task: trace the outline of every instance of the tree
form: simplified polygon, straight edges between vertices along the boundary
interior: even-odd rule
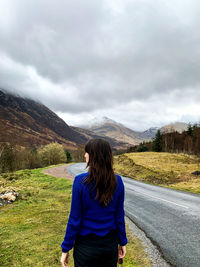
[[[155,136],[153,143],[153,151],[160,152],[162,151],[162,135],[160,130],[158,130]]]
[[[83,162],[85,161],[84,156],[85,151],[84,150],[84,145],[79,145],[77,150],[73,151],[72,153],[72,157],[73,161],[78,162]]]
[[[71,162],[72,158],[72,157],[69,151],[65,150],[66,158],[67,158],[67,162]]]
[[[139,152],[144,152],[149,150],[147,146],[146,147],[143,143],[139,145],[136,151]]]
[[[24,168],[26,168],[30,169],[42,167],[42,166],[39,154],[36,148],[31,148],[33,149],[23,149],[25,150],[21,152],[20,155],[24,164]]]
[[[1,147],[0,148],[0,159],[2,155],[4,150],[4,146],[3,146]]]
[[[189,136],[192,136],[193,130],[192,126],[189,122],[188,126],[187,131],[186,131]]]
[[[56,143],[51,143],[40,148],[38,150],[39,155],[42,163],[46,166],[46,165],[50,165],[55,164],[62,163],[66,162],[67,158],[63,147],[62,145],[55,142]]]
[[[14,171],[16,167],[16,148],[10,144],[4,144],[1,148],[0,168],[1,172],[7,172]]]

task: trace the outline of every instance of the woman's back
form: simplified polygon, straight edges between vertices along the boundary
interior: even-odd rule
[[[117,186],[115,191],[113,195],[113,199],[110,202],[106,207],[102,207],[99,203],[99,198],[95,200],[96,191],[93,192],[93,198],[90,197],[89,191],[89,187],[83,184],[83,180],[88,176],[88,172],[79,175],[74,178],[78,181],[74,183],[77,185],[77,190],[80,190],[81,194],[82,204],[82,222],[80,230],[80,235],[85,235],[90,233],[94,233],[98,235],[102,236],[106,234],[111,230],[116,228],[116,222],[119,218],[124,216],[123,210],[120,205],[120,200],[123,202],[124,196],[124,187],[123,182],[120,176],[116,174],[117,180]],[[125,225],[117,225],[121,228]]]
[[[89,170],[88,172],[77,175],[74,180],[72,191],[72,196],[71,209],[64,239],[61,245],[63,254],[67,252],[74,246],[74,257],[75,267],[80,267],[85,266],[89,267],[99,266],[103,255],[106,260],[104,262],[104,266],[112,267],[116,266],[118,257],[118,244],[120,246],[119,251],[122,251],[121,258],[126,254],[125,247],[127,243],[125,228],[124,211],[124,185],[120,176],[114,173],[113,166],[112,150],[108,142],[102,139],[93,139],[88,141],[85,147],[85,155],[87,166]],[[62,259],[62,263],[65,256],[65,254]]]
[[[117,230],[119,244],[122,246],[126,244],[127,240],[125,231],[124,212],[124,185],[120,175],[116,175],[117,179],[117,184],[116,189],[113,195],[113,198],[110,202],[106,207],[102,207],[99,203],[98,198],[96,201],[94,198],[96,194],[95,189],[93,192],[93,198],[90,197],[89,188],[83,182],[88,176],[88,172],[76,176],[73,184],[71,210],[67,227],[65,239],[62,244],[62,248],[68,251],[73,245],[77,232],[81,235],[84,236],[88,234],[93,233],[99,236],[103,236],[107,234],[110,230],[115,229]]]

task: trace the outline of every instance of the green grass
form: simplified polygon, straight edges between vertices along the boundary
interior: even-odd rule
[[[72,181],[64,178],[58,178],[47,175],[41,172],[44,168],[31,170],[22,170],[12,173],[5,174],[0,176],[0,192],[13,189],[20,194],[19,199],[13,203],[0,208],[1,213],[0,220],[0,266],[4,267],[11,266],[20,267],[35,266],[48,267],[61,266],[60,260],[61,254],[61,244],[64,237],[71,204]],[[124,260],[124,265],[128,267],[135,266],[151,266],[143,247],[138,239],[131,232],[126,224],[128,238],[127,251],[127,255]],[[73,267],[72,249],[69,258],[70,267]]]
[[[196,193],[200,194],[200,177],[190,174],[193,172],[200,169],[200,158],[196,156],[192,155],[169,153],[159,152],[142,152],[138,153],[127,153],[114,157],[114,168],[116,172],[122,175],[141,181],[166,187],[189,192]]]

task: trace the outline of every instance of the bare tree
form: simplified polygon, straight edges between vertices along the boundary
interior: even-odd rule
[[[0,149],[0,159],[2,155],[4,150],[4,146],[3,145]]]

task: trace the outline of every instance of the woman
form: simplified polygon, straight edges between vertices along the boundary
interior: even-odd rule
[[[61,262],[63,267],[68,267],[69,250],[73,248],[73,255],[75,267],[117,267],[118,258],[123,258],[126,253],[126,248],[127,240],[125,228],[124,211],[124,185],[120,175],[114,174],[113,167],[112,151],[108,142],[103,139],[90,139],[85,146],[85,150],[86,168],[89,167],[89,171],[76,176],[74,180],[72,191],[72,198],[71,209],[64,239],[61,245],[62,251]]]

